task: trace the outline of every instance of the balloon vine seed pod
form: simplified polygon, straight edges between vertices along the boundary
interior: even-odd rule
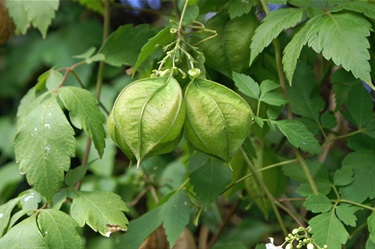
[[[186,110],[185,131],[186,138],[196,149],[221,159],[227,162],[230,161],[242,144],[248,134],[251,123],[251,109],[245,100],[235,92],[224,86],[215,82],[204,79],[194,78],[189,84],[186,90],[185,95]]]
[[[171,76],[150,78],[138,80],[125,87],[116,99],[107,127],[111,137],[127,156],[131,159],[136,158],[138,167],[143,158],[150,156],[168,153],[174,150],[181,137],[185,114],[185,106],[183,99],[182,91],[178,82]]]

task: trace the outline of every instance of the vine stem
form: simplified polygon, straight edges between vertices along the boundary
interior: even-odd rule
[[[243,155],[245,160],[249,167],[252,173],[254,174],[256,182],[257,182],[258,186],[262,188],[264,190],[265,194],[269,200],[273,209],[277,219],[283,232],[285,236],[288,234],[286,227],[282,218],[279,211],[274,202],[275,201],[273,196],[264,182],[261,178],[259,174],[250,160],[247,155],[243,148],[241,148],[241,151]]]
[[[273,40],[273,44],[275,49],[275,56],[278,74],[280,82],[281,87],[283,91],[285,97],[287,98],[286,83],[286,79],[284,73],[282,62],[282,58],[281,47],[278,39],[277,38]],[[314,194],[318,194],[318,189],[309,169],[303,157],[300,152],[297,148],[294,148],[295,153],[298,160],[307,178],[312,190]],[[267,16],[270,13],[266,0],[260,0],[261,3],[264,10]],[[287,117],[288,119],[292,119],[293,117],[290,105],[288,104],[286,105]]]

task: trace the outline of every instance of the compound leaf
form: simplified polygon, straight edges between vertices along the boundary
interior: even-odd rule
[[[199,168],[191,172],[190,181],[198,198],[205,207],[209,206],[220,194],[224,190],[226,185],[230,183],[231,179],[231,172],[227,165],[222,161],[207,155],[202,163]]]
[[[102,156],[104,151],[105,145],[105,131],[103,125],[106,121],[105,117],[98,107],[98,102],[92,93],[84,89],[76,87],[69,86],[67,87],[62,87],[59,91],[59,97],[62,101],[69,112],[70,118],[74,126],[80,129],[83,128],[93,141],[96,148],[100,157]]]
[[[10,229],[0,240],[0,248],[24,249],[35,248],[42,249],[46,249],[50,248],[44,239],[37,225],[36,219],[36,215],[32,215],[32,216],[22,221],[15,226]]]
[[[277,125],[280,130],[286,137],[291,144],[296,147],[306,152],[313,154],[321,154],[321,149],[318,141],[313,135],[306,127],[303,123],[297,120],[282,120],[280,121],[271,121],[276,125]]]
[[[344,226],[336,216],[333,208],[330,212],[321,214],[314,217],[309,221],[309,225],[310,225],[312,229],[311,233],[314,235],[312,237],[318,245],[322,247],[326,245],[331,249],[341,249],[343,244],[345,244],[349,236],[349,235]]]
[[[259,100],[270,105],[276,106],[280,106],[285,104],[287,101],[281,91],[280,85],[270,80],[266,80],[261,83],[260,88],[261,92]]]
[[[55,96],[50,95],[46,95],[42,101],[24,118],[17,131],[15,138],[15,151],[16,159],[20,164],[20,171],[26,173],[27,180],[35,189],[50,201],[63,180],[64,175],[64,171],[68,171],[70,166],[70,157],[75,156],[75,145],[74,130],[73,130],[56,100]]]
[[[189,221],[190,217],[189,212],[189,208],[187,207],[187,203],[188,199],[186,193],[183,191],[179,191],[173,195],[168,201],[165,206],[164,211],[164,216],[163,227],[165,228],[165,232],[167,236],[168,241],[170,245],[171,249],[185,228]]]
[[[80,191],[75,191],[71,209],[71,216],[77,221],[78,225],[82,227],[85,223],[91,227],[95,231],[99,231],[100,234],[109,237],[113,231],[109,228],[115,227],[119,227],[119,230],[125,231],[127,228],[128,221],[123,212],[128,211],[128,209],[122,200],[121,197],[114,193],[101,191],[90,192]]]
[[[272,12],[267,16],[256,30],[254,35],[250,47],[251,51],[250,56],[250,63],[251,65],[257,55],[261,53],[283,30],[295,26],[299,22],[300,22],[303,16],[304,9],[298,8],[287,8],[283,9],[280,9]]]
[[[352,1],[348,2],[342,3],[341,4],[331,10],[331,12],[338,12],[344,10],[350,10],[356,12],[362,13],[368,17],[374,19],[375,19],[375,7],[374,3],[362,1]]]
[[[84,248],[82,239],[79,234],[77,230],[78,225],[71,217],[65,213],[58,210],[52,209],[43,209],[38,216],[38,220],[37,218],[39,228],[46,242],[50,248],[56,248],[67,249],[76,248],[74,249]]]
[[[309,195],[305,202],[304,203],[304,207],[305,205],[306,209],[311,211],[314,213],[323,213],[327,212],[331,209],[333,205],[332,204],[327,196],[319,193],[320,194],[315,194]]]
[[[260,91],[260,87],[257,82],[256,82],[249,76],[244,74],[233,72],[232,75],[234,81],[236,86],[238,87],[239,91],[253,99],[259,99]]]
[[[351,184],[344,186],[340,188],[340,193],[342,194],[342,198],[361,203],[368,198],[372,199],[375,198],[375,169],[374,165],[375,159],[375,154],[365,151],[358,152],[353,152],[347,155],[344,159],[342,163],[342,169],[349,167],[354,171],[353,181]]]
[[[370,66],[369,62],[370,56],[368,49],[370,45],[366,37],[370,36],[371,23],[366,18],[350,13],[345,13],[343,14],[326,14],[316,19],[308,33],[308,45],[314,49],[317,53],[321,53],[328,60],[332,59],[336,65],[342,65],[347,71],[351,71],[355,77],[361,79],[371,86]]]
[[[336,214],[339,219],[344,223],[347,225],[354,227],[356,226],[356,222],[357,218],[354,213],[359,209],[358,207],[347,205],[340,205],[336,207]]]
[[[151,28],[147,25],[139,25],[135,27],[131,25],[124,25],[120,27],[110,35],[99,50],[98,53],[104,54],[105,58],[105,62],[113,66],[120,66],[125,64],[133,66],[136,64],[139,52],[148,39],[154,35],[154,32],[149,29]]]

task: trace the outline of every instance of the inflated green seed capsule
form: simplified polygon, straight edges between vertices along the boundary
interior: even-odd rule
[[[161,154],[168,153],[174,150],[181,137],[185,114],[185,107],[182,92],[179,83],[171,76],[163,77],[149,78],[136,81],[124,88],[117,98],[112,111],[114,122],[118,132],[115,140],[124,152],[129,151],[127,145],[138,161],[138,165],[143,158],[150,156]]]
[[[245,100],[233,91],[224,86],[209,80],[194,78],[187,87],[185,94],[186,112],[185,129],[186,137],[195,148],[201,151],[219,158],[227,162],[229,162],[242,144],[249,131],[251,123],[251,109]]]
[[[132,151],[126,142],[120,134],[118,129],[115,123],[115,121],[113,117],[113,112],[111,112],[108,118],[107,123],[107,127],[108,133],[111,138],[120,148],[124,153],[131,161],[135,161],[136,159]]]

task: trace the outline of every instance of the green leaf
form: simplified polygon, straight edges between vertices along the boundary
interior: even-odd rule
[[[361,83],[361,81],[355,78],[351,73],[344,70],[344,69],[340,68],[332,74],[331,81],[334,94],[336,102],[336,106],[335,110],[340,110],[342,107],[347,101],[349,94],[349,92],[353,86],[362,84]]]
[[[348,199],[355,202],[361,203],[368,198],[373,199],[375,198],[375,181],[374,183],[375,175],[375,169],[374,165],[375,159],[375,154],[371,152],[362,151],[360,152],[353,152],[347,155],[344,159],[342,163],[342,167],[343,169],[348,167],[352,169],[354,172],[353,182],[351,184],[344,186],[339,189],[343,199]]]
[[[105,132],[103,124],[107,121],[103,113],[99,110],[98,102],[92,93],[84,89],[78,87],[68,86],[60,88],[59,93],[59,97],[64,104],[66,108],[69,112],[70,119],[75,127],[79,129],[83,129],[89,136],[94,142],[95,147],[98,152],[100,157],[102,157],[104,151],[105,145]]]
[[[40,193],[39,193],[32,189],[30,189],[20,194],[20,204],[23,210],[37,210],[39,206],[39,202],[40,204],[42,200]]]
[[[42,74],[38,77],[38,82],[35,87],[35,91],[43,91],[47,88],[50,92],[51,91],[55,89],[60,85],[63,80],[63,75],[59,72],[53,69],[51,69]]]
[[[304,9],[298,8],[286,8],[274,11],[267,15],[260,25],[256,30],[254,35],[252,38],[252,42],[250,46],[251,51],[250,56],[250,63],[251,65],[257,55],[261,53],[283,30],[295,26],[303,18]]]
[[[309,130],[306,129],[305,125],[301,122],[297,120],[282,120],[280,121],[272,121],[280,130],[286,137],[291,144],[296,147],[306,152],[313,154],[321,154],[321,149],[318,141]]]
[[[359,208],[355,206],[345,205],[340,205],[336,207],[336,213],[337,217],[345,224],[354,227],[356,226],[356,222],[357,218],[354,213],[357,211],[358,211]]]
[[[14,20],[17,27],[21,32],[21,33],[25,33],[27,29],[30,24],[39,29],[44,39],[45,38],[48,27],[55,15],[55,12],[58,8],[59,4],[59,0],[40,1],[34,0],[27,1],[9,0],[6,4],[10,14]]]
[[[332,188],[332,183],[325,181],[315,180],[315,183],[319,193],[326,195],[328,195],[330,192]],[[312,189],[310,184],[308,183],[303,183],[299,185],[296,190],[296,193],[303,197],[306,197],[310,195],[314,194],[314,192]]]
[[[113,66],[120,66],[125,64],[128,65],[135,66],[140,51],[143,46],[154,33],[148,25],[139,25],[134,27],[131,25],[124,25],[120,27],[110,35],[99,50],[98,53],[101,53],[105,55],[105,62]]]
[[[327,196],[319,193],[320,194],[315,194],[309,195],[303,205],[307,208],[306,209],[311,211],[314,213],[325,213],[331,210],[333,206],[331,202]]]
[[[287,101],[281,91],[280,85],[270,80],[266,80],[261,83],[260,88],[261,92],[259,100],[270,105],[276,106],[280,106],[285,104],[288,102]]]
[[[136,219],[132,220],[129,224],[129,230],[125,234],[120,237],[118,245],[120,246],[126,245],[127,248],[132,249],[138,249],[145,239],[155,230],[162,224],[164,216],[164,206],[160,206],[155,208]]]
[[[43,209],[38,216],[37,220],[39,229],[43,235],[45,241],[49,247],[49,248],[74,249],[84,248],[83,242],[77,230],[78,225],[70,216],[65,213],[58,210],[50,209]]]
[[[336,216],[333,208],[330,212],[321,214],[314,217],[309,221],[309,225],[310,225],[312,229],[311,233],[314,235],[312,237],[318,245],[322,247],[326,245],[331,249],[341,249],[343,244],[345,244],[349,236],[349,235],[344,226]]]
[[[292,39],[286,46],[283,52],[284,54],[283,58],[282,59],[282,65],[283,63],[285,73],[290,85],[292,85],[293,78],[297,65],[297,61],[300,55],[301,51],[303,47],[307,43],[308,39],[307,34],[308,34],[311,27],[314,24],[315,20],[319,17],[313,17],[304,24],[294,35]]]
[[[253,7],[257,5],[255,4],[258,3],[254,0],[247,1],[239,0],[234,0],[230,3],[228,11],[231,19],[236,18],[234,17],[239,17],[250,12]]]
[[[102,157],[104,151],[105,145],[105,131],[103,125],[106,121],[104,114],[100,110],[98,106],[98,102],[92,93],[84,89],[76,87],[69,86],[67,87],[62,87],[59,91],[59,97],[62,101],[69,112],[70,118],[74,126],[80,129],[83,128],[93,141],[96,148],[98,152],[100,157]]]
[[[239,91],[248,96],[251,98],[258,100],[260,95],[260,87],[258,83],[253,80],[250,76],[243,74],[234,72],[232,73],[233,81],[234,81],[236,86],[238,87]]]
[[[369,238],[368,237],[366,244],[366,249],[375,249],[375,243]]]
[[[329,111],[327,111],[323,113],[320,118],[321,122],[323,128],[329,129],[333,129],[337,124],[336,118],[333,112]]]
[[[121,230],[127,230],[128,221],[123,212],[129,211],[120,196],[112,192],[97,191],[93,192],[75,191],[71,209],[71,216],[77,221],[78,225],[82,227],[85,223],[91,227],[95,231],[99,231],[100,234],[109,237],[112,231],[109,226],[119,226]]]
[[[36,108],[39,103],[40,99],[40,96],[38,99],[35,93],[35,87],[32,87],[24,96],[21,100],[21,101],[18,107],[17,114],[17,129],[22,124],[25,118],[31,112]]]
[[[70,125],[59,105],[56,100],[55,96],[47,95],[22,121],[16,134],[15,139],[15,151],[16,159],[20,164],[20,171],[26,174],[27,180],[35,189],[50,201],[58,188],[59,188],[64,176],[64,171],[68,171],[70,164],[70,157],[75,156],[75,144],[74,131]]]
[[[12,211],[19,201],[19,198],[15,198],[8,201],[8,202],[0,206],[0,228],[0,239],[3,235],[7,227],[8,226]]]
[[[304,63],[299,63],[296,70],[294,78],[294,82],[292,87],[287,87],[288,97],[293,114],[294,113],[314,120],[317,125],[320,125],[320,112],[324,109],[325,103],[321,96],[315,93],[315,89],[316,85],[315,81],[315,77],[313,73],[309,67]]]
[[[375,7],[374,3],[362,1],[353,1],[349,2],[346,2],[342,3],[329,11],[334,12],[339,12],[343,10],[349,10],[363,14],[372,19],[375,19]]]
[[[165,228],[165,232],[167,236],[167,239],[171,249],[185,228],[189,221],[190,217],[190,211],[187,205],[188,201],[188,197],[184,191],[179,191],[173,195],[168,201],[165,206],[164,211],[163,210],[164,216],[163,227]]]
[[[74,185],[75,184],[81,180],[86,174],[87,171],[90,167],[92,163],[91,161],[90,163],[83,165],[77,167],[68,171],[65,177],[65,183],[70,186]]]
[[[231,172],[227,165],[222,161],[207,155],[206,155],[199,168],[191,172],[190,181],[197,196],[201,203],[207,208],[220,194],[231,181]]]
[[[337,186],[344,186],[349,184],[353,182],[353,177],[354,173],[352,168],[350,167],[344,167],[342,168],[337,170],[334,174],[334,184]]]
[[[47,244],[42,235],[37,225],[36,219],[36,215],[35,215],[23,220],[7,232],[4,237],[0,238],[0,248],[24,249],[36,248],[41,249],[48,249],[50,248]]]
[[[367,221],[368,225],[368,229],[370,234],[370,238],[375,245],[375,212],[371,212],[373,213],[368,217]]]
[[[352,87],[349,93],[346,105],[350,115],[353,119],[356,125],[359,129],[365,127],[368,123],[374,119],[374,111],[373,113],[374,104],[371,96],[362,85],[357,85]]]
[[[308,34],[308,45],[314,49],[317,53],[321,53],[328,60],[332,59],[336,65],[342,65],[347,71],[351,71],[355,77],[361,79],[371,86],[370,66],[369,62],[370,56],[368,49],[370,45],[366,37],[370,36],[371,23],[364,17],[349,13],[345,13],[343,14],[326,14],[316,19]]]
[[[166,45],[173,41],[175,37],[170,33],[170,27],[166,27],[153,37],[149,39],[147,43],[142,47],[141,51],[138,56],[138,58],[134,67],[133,73],[133,77],[139,67],[148,57],[154,53],[159,49],[163,48]]]

